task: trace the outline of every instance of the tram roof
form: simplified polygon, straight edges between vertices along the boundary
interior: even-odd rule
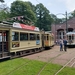
[[[75,34],[75,32],[68,32],[67,35]]]
[[[28,25],[17,23],[10,24],[10,23],[5,22],[3,23],[4,22],[0,23],[0,27],[5,28],[12,28],[23,29],[23,30],[26,29],[24,30],[36,31],[40,31],[38,27]]]

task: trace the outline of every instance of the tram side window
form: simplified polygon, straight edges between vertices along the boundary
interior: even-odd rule
[[[12,32],[12,41],[19,41],[19,33],[17,32]]]
[[[54,40],[53,36],[52,39],[53,40]]]
[[[49,35],[47,33],[47,40],[49,40]]]
[[[74,36],[72,34],[72,40],[74,40]]]
[[[30,40],[36,40],[36,38],[35,34],[31,33],[30,34]]]
[[[44,37],[44,40],[46,40],[46,34]]]
[[[28,40],[28,33],[20,33],[20,39],[21,41],[26,40]]]
[[[2,34],[0,32],[0,42],[2,42]]]
[[[37,40],[40,40],[40,36],[41,35],[37,34]]]

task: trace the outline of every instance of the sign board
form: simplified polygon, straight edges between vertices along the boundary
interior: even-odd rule
[[[25,29],[36,31],[39,31],[39,28],[34,26],[31,26],[23,24],[17,23],[13,23],[13,27]]]

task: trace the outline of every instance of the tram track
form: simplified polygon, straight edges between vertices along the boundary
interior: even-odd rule
[[[57,58],[63,55],[65,52],[60,52],[59,54],[49,59],[42,67],[37,73],[36,75],[40,75],[41,73],[45,68],[48,64]],[[67,60],[69,61],[64,65],[63,64],[62,68],[61,68],[53,75],[56,75],[60,72],[67,66],[73,67],[75,64],[75,56],[74,58],[73,56],[71,60]],[[28,64],[31,63],[32,60],[30,60],[26,62],[17,67],[13,70],[7,73],[6,75],[9,75],[19,69],[23,66]],[[72,52],[68,53],[71,54],[72,54]],[[40,57],[39,58],[40,60]],[[45,57],[45,59],[46,59],[46,58]]]
[[[56,75],[60,72],[67,66],[69,65],[70,67],[74,67],[73,66],[75,63],[75,57],[74,57],[68,61],[64,66],[63,64],[63,67],[58,70],[54,75]]]
[[[26,62],[17,67],[16,67],[12,70],[5,75],[9,75],[22,67],[30,63],[32,61],[30,60]]]
[[[58,54],[58,55],[54,57],[49,59],[46,63],[39,71],[36,75],[40,75],[40,74],[45,68],[48,64],[58,57],[64,54],[65,53],[62,53]]]
[[[63,66],[63,67],[58,70],[54,75],[56,75],[61,71],[67,66],[72,67],[75,65],[75,57],[71,57],[73,58],[71,59],[64,65]],[[60,54],[58,54],[58,55],[52,58],[50,58],[47,62],[40,70],[36,75],[40,75],[41,73],[45,68],[48,64],[57,58],[63,55],[64,53]],[[74,53],[72,52],[68,54]]]
[[[31,60],[28,61],[22,64],[19,65],[21,66],[16,67],[12,70],[5,75],[9,75],[22,67],[26,65],[27,65],[33,61]],[[39,74],[44,68],[48,63],[57,57],[61,55],[62,54],[58,54],[57,56],[52,58],[49,60],[48,61],[42,68],[40,72],[37,74],[39,75]]]

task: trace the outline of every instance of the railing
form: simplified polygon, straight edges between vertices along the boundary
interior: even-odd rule
[[[5,21],[4,21],[0,23],[0,27],[13,27],[13,24]]]

